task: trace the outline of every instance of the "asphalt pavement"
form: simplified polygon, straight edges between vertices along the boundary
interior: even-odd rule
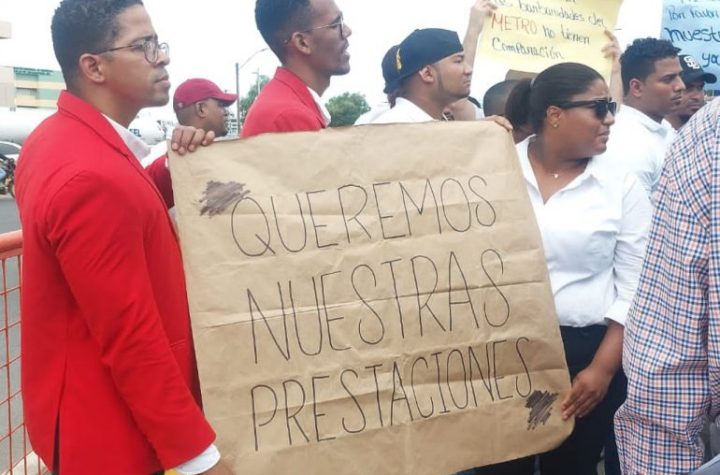
[[[9,195],[0,195],[0,233],[4,233],[20,229],[20,223],[16,203]]]

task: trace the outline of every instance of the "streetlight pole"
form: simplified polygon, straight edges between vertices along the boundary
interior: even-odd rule
[[[240,100],[239,77],[239,73],[241,69],[251,61],[254,57],[263,52],[264,52],[270,49],[268,47],[264,47],[254,52],[241,63],[237,62],[235,64],[236,93],[238,97],[236,104],[236,117],[238,129],[238,134],[240,131],[240,127],[241,109]]]
[[[240,130],[240,111],[241,107],[240,102],[239,79],[239,63],[235,62],[235,69],[236,91],[237,96],[236,105],[236,117],[237,131],[239,136]]]

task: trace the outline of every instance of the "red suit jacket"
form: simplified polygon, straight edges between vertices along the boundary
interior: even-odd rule
[[[327,127],[322,114],[304,82],[295,74],[284,68],[278,68],[274,77],[262,90],[248,112],[241,133],[241,137],[249,137],[264,133],[273,132],[314,131]]]
[[[168,155],[163,155],[155,160],[149,165],[145,169],[158,189],[168,209],[173,208],[174,206],[174,193],[172,186],[171,176],[167,165]]]
[[[17,196],[24,236],[22,286],[22,378],[24,413],[32,446],[49,468],[66,475],[87,474],[146,475],[187,461],[198,455],[213,442],[215,435],[200,410],[200,396],[180,251],[164,202],[153,183],[108,121],[94,107],[64,91],[58,102],[59,111],[40,125],[25,143],[17,172]]]

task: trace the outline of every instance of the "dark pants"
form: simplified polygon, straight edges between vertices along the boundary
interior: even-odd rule
[[[575,429],[567,440],[555,450],[539,455],[540,472],[544,475],[596,475],[601,452],[607,437],[612,429],[612,420],[616,411],[623,401],[626,388],[626,380],[621,370],[612,380],[605,398],[586,417],[577,419]],[[599,325],[581,328],[561,327],[561,333],[571,380],[590,364],[608,328]],[[475,475],[532,475],[534,471],[535,456],[495,465],[475,469]]]
[[[622,475],[614,429],[614,424],[611,424],[611,428],[607,436],[605,443],[605,454],[604,461],[605,475]],[[623,404],[627,396],[626,392],[627,382],[624,372],[620,369],[618,377],[622,380],[620,384],[622,390],[612,394],[609,393],[607,397],[614,397],[614,400],[610,401],[610,405],[613,406],[618,407]]]

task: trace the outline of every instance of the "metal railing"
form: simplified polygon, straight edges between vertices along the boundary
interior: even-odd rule
[[[22,393],[20,377],[20,366],[21,362],[20,341],[21,330],[20,309],[22,250],[22,231],[0,234],[0,305],[2,309],[2,317],[0,321],[0,473],[16,475],[38,475],[45,473],[39,458],[33,453],[29,443],[25,426],[22,405]]]

